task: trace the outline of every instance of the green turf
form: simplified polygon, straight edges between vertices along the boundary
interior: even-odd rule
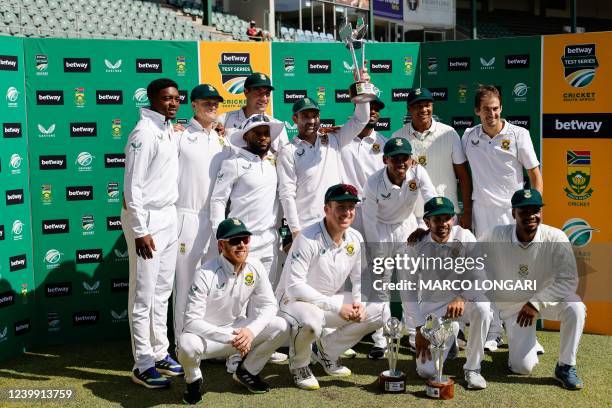
[[[546,350],[532,376],[507,375],[507,350],[501,350],[487,356],[483,363],[482,372],[488,382],[488,389],[481,391],[468,391],[464,386],[461,368],[465,360],[462,352],[458,359],[446,362],[445,373],[457,376],[454,401],[432,401],[425,398],[423,381],[416,377],[414,358],[403,348],[399,368],[408,374],[407,394],[398,395],[383,395],[378,392],[376,376],[388,366],[386,360],[373,362],[364,357],[371,344],[361,343],[355,348],[359,353],[357,359],[346,361],[346,365],[353,370],[353,376],[341,379],[326,376],[318,365],[313,370],[322,388],[316,391],[302,391],[293,387],[286,364],[268,364],[262,374],[273,388],[270,393],[254,396],[233,382],[222,364],[204,364],[205,396],[199,406],[220,407],[289,407],[293,408],[312,407],[393,407],[408,404],[423,406],[484,406],[503,407],[534,406],[543,408],[584,406],[599,407],[610,406],[612,402],[607,384],[612,372],[612,336],[583,335],[578,356],[578,372],[586,385],[582,391],[567,391],[559,387],[552,375],[558,352],[559,334],[555,332],[539,332],[538,337]],[[184,386],[182,378],[174,380],[170,390],[147,390],[130,382],[131,356],[129,342],[109,342],[84,345],[51,346],[33,350],[27,354],[0,364],[0,388],[70,388],[76,390],[76,397],[72,402],[44,403],[45,407],[76,406],[90,408],[109,406],[146,407],[180,404]],[[0,400],[0,406],[25,407],[35,404],[10,404]]]

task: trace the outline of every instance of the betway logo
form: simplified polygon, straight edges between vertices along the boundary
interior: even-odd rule
[[[401,88],[403,89],[392,89],[392,101],[405,101],[407,100],[410,89],[406,88]]]
[[[390,60],[372,60],[370,63],[370,71],[374,73],[387,73],[392,72],[392,61]]]
[[[70,137],[93,137],[97,136],[97,126],[96,122],[75,122],[70,124]]]
[[[70,296],[71,294],[72,286],[71,282],[59,282],[57,283],[53,283],[45,285],[45,297],[55,297]]]
[[[113,168],[124,167],[125,165],[125,155],[121,153],[119,154],[105,154],[105,167],[108,168]]]
[[[112,104],[122,104],[122,90],[96,90],[96,103],[101,105]]]
[[[16,122],[12,122],[10,123],[7,122],[3,123],[3,137],[6,138],[17,138],[21,137],[22,133],[22,130],[21,123]]]
[[[63,155],[50,155],[46,156],[39,156],[39,170],[49,170],[66,169],[66,157]]]
[[[0,307],[4,307],[13,304],[15,299],[15,295],[13,291],[10,291],[6,292],[0,293]]]
[[[88,325],[97,323],[99,319],[99,311],[84,311],[82,312],[77,312],[73,314],[73,325]]]
[[[21,320],[14,323],[14,332],[16,336],[22,335],[30,331],[30,320],[28,319],[23,319],[25,320]]]
[[[344,90],[342,89],[340,90],[335,90],[335,99],[336,103],[346,103],[350,102],[350,94],[348,90]]]
[[[119,279],[112,279],[111,282],[111,291],[114,292],[119,292],[128,291],[129,289],[129,283],[127,279],[123,279],[121,278]]]
[[[466,71],[470,70],[470,58],[468,57],[456,57],[454,58],[448,58],[448,71]]]
[[[309,60],[308,63],[308,73],[330,73],[331,71],[331,60]]]
[[[141,73],[162,73],[162,59],[136,59],[136,72]]]
[[[90,58],[64,58],[64,72],[91,72],[90,65]]]
[[[603,122],[599,121],[579,121],[581,120],[562,121],[556,118],[555,123],[555,130],[589,130],[594,132],[592,133],[598,133],[602,126]]]
[[[448,100],[448,89],[446,88],[429,88],[430,91],[434,100],[439,101],[444,101]]]
[[[305,90],[284,90],[284,103],[289,103],[293,104],[294,103],[298,100],[306,97],[307,95],[307,91]]]
[[[375,125],[375,130],[378,131],[386,131],[390,130],[391,125],[390,118],[379,118],[376,124]]]
[[[93,199],[93,186],[67,186],[66,189],[66,201],[89,200]]]
[[[56,90],[51,90],[47,91],[36,91],[36,99],[38,105],[63,105],[63,91],[59,90],[55,91]]]
[[[121,230],[122,228],[120,217],[116,216],[111,216],[113,217],[107,217],[107,230],[111,231],[114,230]]]
[[[23,269],[25,269],[27,264],[26,261],[26,257],[25,253],[20,255],[16,255],[16,256],[9,257],[9,271],[12,272]]]
[[[69,233],[69,219],[57,219],[55,220],[42,220],[42,234],[50,234]]]
[[[567,47],[566,48],[566,54],[591,55],[594,53],[594,47],[586,46],[569,46]]]
[[[23,189],[17,189],[13,190],[9,190],[5,191],[6,205],[10,205],[23,204],[24,200],[23,193]]]
[[[16,56],[14,56],[0,55],[0,70],[13,71],[17,71],[18,69],[18,60]]]
[[[222,63],[240,63],[244,64],[249,63],[249,54],[247,53],[222,53]]]
[[[529,58],[530,58],[529,54],[524,54],[520,55],[507,55],[505,58],[505,65],[506,69],[525,68],[529,68]]]
[[[98,263],[102,262],[102,249],[86,249],[82,250],[76,250],[76,264],[85,263]]]

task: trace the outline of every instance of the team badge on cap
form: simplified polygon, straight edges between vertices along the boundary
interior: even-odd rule
[[[444,201],[442,197],[437,197],[436,200],[436,204],[441,205],[445,204],[444,203]]]
[[[233,219],[234,226],[235,225],[240,226],[241,224],[240,220],[237,219]]]
[[[402,146],[403,144],[403,143],[402,139],[397,138],[396,141],[396,146]]]
[[[524,198],[531,198],[532,196],[532,194],[530,190],[524,190]]]

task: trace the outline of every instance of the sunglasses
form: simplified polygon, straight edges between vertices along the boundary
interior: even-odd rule
[[[227,240],[228,243],[232,246],[237,246],[241,244],[241,243],[246,245],[249,244],[250,240],[250,236],[236,236],[238,237],[233,237]]]

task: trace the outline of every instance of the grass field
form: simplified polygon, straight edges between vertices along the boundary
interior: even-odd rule
[[[539,332],[538,337],[546,350],[532,376],[509,375],[506,367],[507,350],[502,349],[487,356],[481,371],[488,382],[488,389],[481,391],[466,390],[461,368],[465,360],[462,352],[457,359],[445,363],[445,374],[457,375],[454,401],[432,401],[425,398],[423,381],[416,377],[414,357],[402,348],[401,362],[397,366],[408,374],[407,393],[400,395],[383,395],[378,392],[376,376],[388,366],[386,360],[372,362],[365,358],[371,344],[364,342],[355,347],[359,353],[356,359],[344,362],[353,372],[353,376],[341,379],[326,376],[320,367],[313,368],[322,388],[317,391],[302,391],[293,387],[286,364],[268,364],[261,375],[274,387],[271,392],[261,395],[253,395],[234,383],[222,364],[204,364],[205,397],[199,406],[222,407],[352,407],[391,407],[409,404],[424,406],[477,406],[508,407],[534,406],[546,408],[555,407],[599,407],[612,406],[612,399],[608,380],[612,373],[612,336],[583,335],[578,357],[578,372],[586,385],[582,391],[567,391],[561,388],[551,375],[558,356],[559,333],[555,332]],[[42,404],[9,403],[0,399],[0,406],[40,406],[51,407],[76,406],[90,408],[111,406],[138,407],[168,406],[180,403],[184,385],[182,378],[175,380],[169,390],[147,390],[132,383],[129,377],[132,362],[129,342],[118,342],[57,346],[41,348],[0,364],[0,388],[20,388],[71,389],[75,390],[75,398],[69,402],[49,402]]]

